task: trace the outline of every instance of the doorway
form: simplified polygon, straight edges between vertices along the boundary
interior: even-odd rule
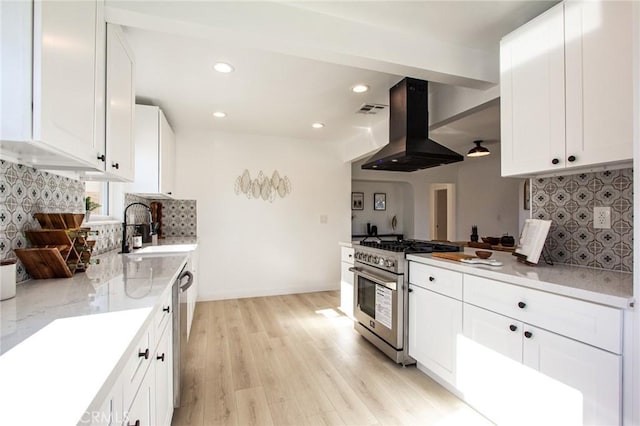
[[[430,217],[431,239],[434,240],[451,241],[455,239],[455,184],[432,184],[430,190],[430,198],[431,202]]]

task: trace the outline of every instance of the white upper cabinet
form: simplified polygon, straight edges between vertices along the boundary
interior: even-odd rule
[[[566,167],[577,167],[601,163],[612,163],[633,159],[633,90],[632,59],[633,23],[632,2],[625,1],[583,2],[565,2],[566,109],[566,154],[576,159]]]
[[[134,78],[134,57],[119,26],[107,24],[107,42],[106,101],[106,172],[117,180],[133,181],[135,161],[134,156],[134,123],[135,101]]]
[[[632,22],[631,2],[589,2],[573,1],[559,4],[507,36],[501,41],[501,120],[502,176],[532,175],[567,172],[571,169],[586,169],[629,162],[632,158]]]
[[[532,173],[553,168],[552,159],[557,158],[564,164],[565,129],[564,70],[564,43],[563,4],[556,6],[506,37],[501,43],[501,146],[502,176]]]
[[[3,158],[40,167],[86,170],[101,170],[104,164],[97,158],[104,153],[104,138],[97,136],[96,92],[99,82],[96,70],[100,60],[100,47],[105,41],[99,39],[98,25],[103,19],[103,3],[98,1],[1,2],[2,36],[2,102],[1,149]]]
[[[161,109],[157,106],[135,105],[135,147],[136,151],[135,168],[135,178],[133,183],[128,186],[128,192],[143,194],[147,194],[154,197],[163,196],[172,196],[174,192],[175,172],[175,136]]]

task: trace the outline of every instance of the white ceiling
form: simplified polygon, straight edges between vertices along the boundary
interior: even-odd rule
[[[512,31],[547,9],[558,1],[506,1],[457,0],[439,1],[330,1],[318,2],[314,1],[292,2],[287,3],[304,9],[399,32],[418,37],[431,37],[450,44],[481,49],[498,49],[498,43],[502,36]]]
[[[388,118],[388,114],[372,116],[355,113],[364,102],[388,103],[388,89],[403,77],[252,49],[240,48],[229,49],[209,41],[128,28],[124,31],[136,56],[136,97],[144,103],[160,106],[165,111],[172,126],[179,130],[211,130],[249,133],[315,140],[334,140],[343,138],[382,119]],[[232,63],[236,71],[223,75],[213,70],[213,65],[218,59]],[[368,93],[356,94],[349,89],[357,83],[365,83],[372,88]],[[213,111],[224,111],[228,116],[223,119],[213,119]],[[311,128],[313,122],[325,122],[326,128],[316,130]]]
[[[500,37],[546,9],[556,2],[540,1],[436,1],[414,2],[385,1],[377,2],[231,2],[107,2],[107,19],[125,26],[125,33],[136,56],[136,91],[138,100],[162,107],[175,130],[241,132],[329,142],[349,139],[381,120],[386,120],[388,115],[369,116],[355,113],[364,102],[388,104],[388,89],[405,75],[448,83],[459,81],[471,87],[491,87],[490,77],[497,67],[497,50]],[[236,68],[234,73],[221,74],[212,70],[213,63],[222,60],[230,63]],[[368,84],[372,89],[364,94],[354,94],[349,90],[356,83]],[[213,119],[212,112],[221,110],[229,115],[224,119]],[[325,129],[313,130],[310,124],[317,121],[325,123]],[[259,17],[272,25],[271,29],[259,27]],[[293,27],[271,39],[279,27]],[[392,47],[384,46],[386,38],[393,39]],[[353,37],[340,38],[347,34],[353,27]],[[309,34],[326,38],[304,38]],[[292,11],[293,20],[284,12]],[[360,48],[364,53],[351,53]],[[461,77],[456,81],[456,68]],[[418,52],[416,46],[426,46]]]

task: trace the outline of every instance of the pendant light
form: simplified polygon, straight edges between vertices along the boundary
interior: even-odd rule
[[[479,157],[486,156],[490,154],[490,151],[485,147],[481,146],[482,140],[477,140],[473,142],[477,145],[470,150],[469,151],[467,155],[469,157]]]

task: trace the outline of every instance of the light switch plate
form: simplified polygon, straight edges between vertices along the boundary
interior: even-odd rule
[[[594,207],[594,229],[611,229],[611,207]]]

